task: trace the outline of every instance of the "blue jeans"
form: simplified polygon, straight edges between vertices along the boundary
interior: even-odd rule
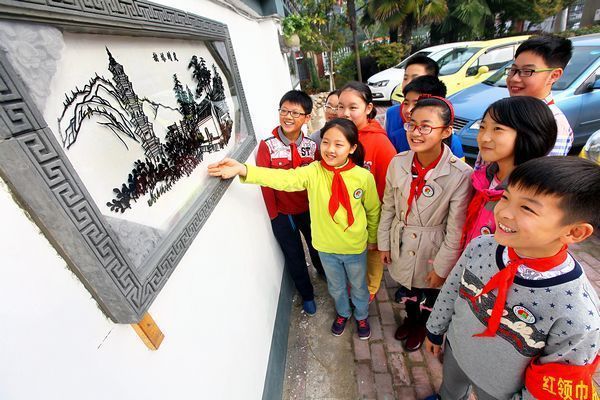
[[[323,265],[326,274],[329,293],[333,297],[337,313],[341,316],[349,318],[352,313],[350,306],[347,288],[349,283],[351,287],[351,295],[352,301],[355,307],[355,320],[362,320],[368,318],[368,310],[369,292],[367,288],[366,278],[367,252],[366,250],[359,254],[338,254],[319,252],[319,256]]]

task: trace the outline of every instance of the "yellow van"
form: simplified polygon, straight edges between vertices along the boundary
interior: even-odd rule
[[[447,96],[448,96],[468,87],[483,81],[514,58],[514,54],[519,44],[529,38],[529,35],[524,35],[476,42],[452,50],[437,60],[440,70],[439,78],[447,85]],[[401,102],[403,97],[400,85],[392,93],[391,99],[397,102]]]

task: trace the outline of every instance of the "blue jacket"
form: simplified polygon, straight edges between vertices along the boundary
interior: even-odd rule
[[[385,129],[390,140],[398,153],[405,151],[410,150],[406,135],[406,132],[404,128],[404,122],[400,114],[400,105],[393,105],[386,110]],[[459,158],[464,158],[464,153],[460,139],[456,135],[452,135],[450,149],[455,156]]]

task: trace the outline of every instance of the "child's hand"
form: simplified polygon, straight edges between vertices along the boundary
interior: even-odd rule
[[[389,251],[380,251],[381,262],[384,264],[391,264],[391,252]]]
[[[428,283],[430,288],[438,288],[442,286],[445,281],[445,278],[442,278],[438,275],[433,270],[427,275],[426,280]]]
[[[367,248],[367,250],[372,251],[377,250],[377,243],[368,243]]]
[[[210,176],[220,177],[223,179],[228,179],[239,175],[244,177],[247,173],[247,169],[246,166],[233,159],[229,158],[226,158],[216,163],[210,164],[208,167],[208,172]]]
[[[424,346],[425,346],[426,351],[428,351],[434,355],[437,356],[439,355],[441,350],[441,347],[442,346],[433,344],[429,339],[430,338],[425,338]]]

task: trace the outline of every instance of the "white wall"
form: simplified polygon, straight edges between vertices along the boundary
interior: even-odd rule
[[[129,325],[114,324],[103,315],[90,295],[37,228],[13,200],[4,183],[0,185],[0,400],[23,399],[259,399],[262,394],[282,272],[281,254],[273,237],[258,187],[241,185],[236,179],[218,205],[149,311],[166,337],[158,351],[148,350]],[[226,23],[230,30],[249,108],[258,138],[267,136],[277,122],[276,111],[279,98],[290,86],[288,70],[279,50],[275,25],[273,21],[253,22],[211,2],[186,0],[171,1],[161,0],[164,4]]]

